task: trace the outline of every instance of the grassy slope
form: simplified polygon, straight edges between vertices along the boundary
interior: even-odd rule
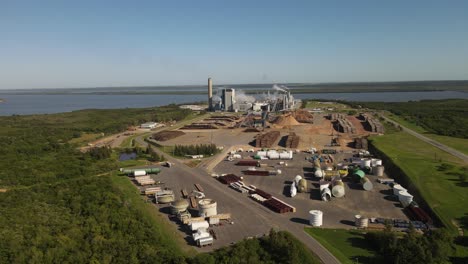
[[[459,138],[440,135],[433,134],[428,132],[423,128],[396,115],[390,113],[385,115],[393,120],[410,129],[422,134],[427,137],[437,141],[452,148],[462,152],[465,154],[468,154],[468,139]]]
[[[340,261],[344,264],[348,264],[356,263],[356,259],[360,263],[374,263],[372,258],[376,256],[375,252],[370,249],[370,246],[363,237],[362,233],[356,230],[328,229],[306,228],[307,233],[316,239]]]
[[[461,166],[461,161],[450,155],[404,132],[397,132],[399,133],[388,134],[384,136],[375,136],[371,138],[375,146],[384,152],[409,176],[412,181],[421,192],[423,197],[439,216],[446,226],[453,231],[456,230],[451,221],[463,217],[468,211],[468,209],[465,204],[468,200],[468,189],[460,184],[457,176],[446,172],[437,171],[437,167],[441,164],[438,160],[458,166]]]

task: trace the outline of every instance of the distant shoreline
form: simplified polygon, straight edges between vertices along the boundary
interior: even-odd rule
[[[344,83],[284,83],[293,94],[336,93],[400,92],[419,92],[442,91],[451,91],[468,92],[468,81],[462,80],[458,81],[422,81],[400,82],[366,82]],[[34,89],[0,90],[0,94],[33,95],[43,94],[46,95],[72,95],[79,94],[98,95],[165,95],[199,95],[207,93],[205,85],[181,85],[179,86],[151,86],[117,87],[76,88]],[[271,90],[273,84],[237,84],[227,85],[215,83],[214,90],[221,89],[227,87],[242,90],[248,94],[254,94],[266,92]]]

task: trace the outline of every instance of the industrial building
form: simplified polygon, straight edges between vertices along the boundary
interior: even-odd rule
[[[221,96],[213,96],[213,82],[211,78],[208,78],[208,110],[211,111],[242,112],[255,111],[259,112],[263,111],[270,112],[275,112],[293,110],[298,106],[297,101],[290,92],[287,87],[274,85],[273,88],[274,92],[270,94],[270,90],[263,96],[265,99],[259,100],[253,96],[247,96],[240,90],[237,94],[235,88],[223,88],[217,92]]]

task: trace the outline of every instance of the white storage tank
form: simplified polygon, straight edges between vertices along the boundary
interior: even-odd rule
[[[384,172],[384,166],[380,165],[378,165],[374,167],[373,168],[372,170],[375,176],[382,177]]]
[[[189,205],[189,204],[187,200],[180,200],[173,202],[171,205],[171,213],[175,215],[179,214],[178,213],[186,211]]]
[[[328,181],[320,180],[319,183],[320,187],[320,191],[321,191],[326,188],[329,188],[330,184],[330,182]]]
[[[357,228],[367,228],[368,226],[368,222],[369,222],[368,218],[364,217],[360,215],[355,215],[355,224]]]
[[[323,171],[320,169],[316,169],[314,174],[315,176],[315,177],[319,178],[323,178]]]
[[[290,195],[291,197],[295,197],[297,193],[297,188],[296,188],[294,183],[293,182],[290,186]]]
[[[206,221],[197,221],[195,222],[191,222],[190,227],[192,231],[197,231],[199,229],[207,229],[209,227],[209,223]]]
[[[366,177],[364,177],[360,179],[360,181],[364,190],[369,191],[373,189],[373,185],[371,181]]]
[[[327,201],[331,200],[331,192],[329,188],[327,187],[324,188],[320,190],[321,194],[321,198],[323,201]]]
[[[146,175],[146,171],[144,170],[135,170],[133,173],[133,175],[137,177],[138,176],[142,176]]]
[[[394,195],[398,195],[399,191],[406,191],[406,189],[399,184],[395,184],[393,187],[393,193]]]
[[[398,192],[398,197],[400,202],[404,208],[405,208],[410,205],[413,200],[413,196],[410,194],[405,190],[402,190]]]
[[[343,180],[336,180],[331,184],[333,185],[332,190],[332,195],[335,197],[340,198],[344,196],[345,195],[345,191],[344,184],[342,181]]]
[[[371,167],[372,164],[371,159],[363,159],[361,162],[361,167]]]
[[[373,167],[377,166],[381,166],[382,164],[382,160],[378,159],[372,159],[372,165]]]
[[[315,227],[319,227],[323,225],[323,212],[319,210],[310,210],[309,213],[309,221],[310,225]]]
[[[198,202],[199,206],[199,216],[204,217],[209,217],[215,215],[217,215],[217,204],[214,200],[210,199],[202,199]]]
[[[294,179],[294,183],[296,186],[297,187],[299,183],[299,182],[302,178],[302,176],[298,175],[296,175]]]

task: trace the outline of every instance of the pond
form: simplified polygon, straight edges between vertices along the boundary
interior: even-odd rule
[[[137,155],[135,152],[130,152],[132,153],[121,153],[119,157],[119,161],[133,160],[136,159]]]

